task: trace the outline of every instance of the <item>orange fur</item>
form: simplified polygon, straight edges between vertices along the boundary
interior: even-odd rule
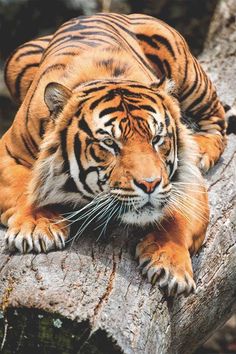
[[[140,264],[145,266],[143,273],[147,273],[149,280],[166,289],[168,294],[189,293],[195,289],[189,252],[196,252],[202,244],[208,222],[208,201],[203,179],[197,167],[207,170],[219,159],[225,147],[225,129],[224,110],[209,79],[197,61],[191,54],[186,43],[180,34],[163,22],[144,15],[97,14],[91,17],[74,19],[62,25],[54,35],[32,41],[18,48],[8,60],[5,71],[5,78],[12,96],[22,103],[11,127],[0,141],[0,202],[2,222],[10,227],[5,240],[10,250],[16,249],[22,252],[34,251],[38,252],[63,247],[69,232],[68,223],[49,205],[54,204],[68,204],[73,209],[91,202],[102,216],[109,200],[113,203],[112,212],[122,213],[123,222],[149,224],[157,224],[152,231],[136,248]],[[197,127],[196,133],[191,131],[184,125],[185,118]],[[159,81],[164,74],[170,80]],[[126,210],[120,207],[126,203]],[[102,199],[105,194],[109,199]]]

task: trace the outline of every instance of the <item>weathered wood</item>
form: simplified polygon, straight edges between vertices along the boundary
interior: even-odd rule
[[[97,236],[93,233],[86,235],[75,244],[67,246],[67,250],[37,255],[32,254],[11,256],[3,250],[3,230],[0,236],[0,300],[7,319],[11,320],[13,315],[6,309],[17,308],[21,309],[30,308],[44,311],[44,315],[51,313],[56,316],[60,315],[81,325],[77,327],[79,340],[77,348],[82,354],[85,347],[90,345],[88,353],[96,353],[155,354],[191,354],[198,345],[206,340],[215,329],[226,321],[236,307],[236,213],[235,209],[236,145],[235,136],[229,136],[228,146],[221,160],[207,177],[211,208],[211,220],[206,241],[199,254],[193,258],[194,269],[197,286],[197,293],[186,298],[180,297],[168,302],[156,286],[152,287],[140,274],[134,256],[135,244],[141,235],[140,231],[115,229],[106,239],[96,242]],[[223,99],[232,103],[236,90],[236,82],[230,78],[236,70],[235,56],[228,64],[229,48],[230,44],[224,35],[221,42],[225,55],[214,55],[214,43],[218,43],[219,33],[224,33],[218,28],[211,36],[210,50],[206,50],[201,59],[216,84],[220,89]],[[236,12],[236,4],[231,1],[221,2],[217,10],[216,20],[222,12],[221,21],[226,26],[224,6],[229,6],[229,15]],[[5,349],[8,344],[7,323],[5,322],[5,335],[2,339]],[[103,349],[98,350],[99,338],[103,339]],[[229,36],[234,24],[230,23],[227,28]],[[21,312],[17,315],[27,317],[30,312]],[[36,312],[34,321],[41,321]],[[112,346],[111,341],[116,341],[116,346]],[[231,86],[228,91],[228,80]],[[224,78],[220,75],[224,71]]]

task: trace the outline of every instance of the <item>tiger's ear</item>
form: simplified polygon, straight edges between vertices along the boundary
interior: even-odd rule
[[[167,76],[163,75],[160,79],[159,81],[151,83],[150,88],[154,90],[162,90],[166,92],[167,94],[171,94],[170,95],[175,93],[175,85],[174,81],[171,80],[165,77]]]
[[[66,87],[61,84],[53,82],[50,82],[46,87],[44,93],[44,100],[50,112],[50,114],[56,115],[60,112],[61,112],[67,102],[71,96],[72,95],[72,91]]]

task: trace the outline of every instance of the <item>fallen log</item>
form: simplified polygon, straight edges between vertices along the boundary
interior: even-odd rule
[[[77,353],[174,354],[190,354],[209,337],[214,330],[225,322],[236,308],[236,240],[235,229],[236,223],[235,196],[236,136],[230,135],[227,148],[221,160],[206,177],[209,191],[211,210],[211,219],[206,240],[200,252],[193,259],[197,293],[186,298],[182,297],[167,300],[156,286],[151,286],[138,270],[134,255],[135,246],[140,235],[138,230],[113,229],[108,237],[97,242],[94,233],[89,233],[62,251],[45,254],[10,255],[3,249],[4,229],[0,233],[0,279],[1,327],[0,332],[2,353],[12,353],[17,349],[21,353],[31,352],[36,353],[48,352],[53,353]],[[232,72],[236,70],[235,56],[233,61],[225,31],[231,36],[234,24],[227,22],[236,10],[236,4],[232,0],[219,3],[213,22],[220,19],[222,28],[216,26],[210,33],[210,40],[201,58],[203,64],[220,90],[223,100],[232,104],[236,90],[235,80],[231,80]],[[214,43],[222,48],[218,56],[214,52]]]

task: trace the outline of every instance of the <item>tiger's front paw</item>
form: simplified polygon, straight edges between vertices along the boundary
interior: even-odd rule
[[[190,255],[186,249],[178,245],[173,242],[169,242],[165,244],[158,242],[158,238],[154,233],[150,233],[137,245],[136,252],[136,256],[139,261],[139,266],[142,270],[142,274],[147,276],[148,280],[153,284],[157,283],[161,289],[163,289],[168,296],[174,296],[182,294],[188,295],[195,292],[196,286],[193,277]]]
[[[5,238],[5,242],[6,248],[10,251],[18,251],[22,253],[27,253],[33,251],[38,253],[43,252],[47,252],[53,249],[61,249],[65,247],[65,242],[69,236],[69,226],[59,215],[54,213],[41,211],[32,215],[21,213],[13,215],[8,221],[9,228],[7,231]]]

